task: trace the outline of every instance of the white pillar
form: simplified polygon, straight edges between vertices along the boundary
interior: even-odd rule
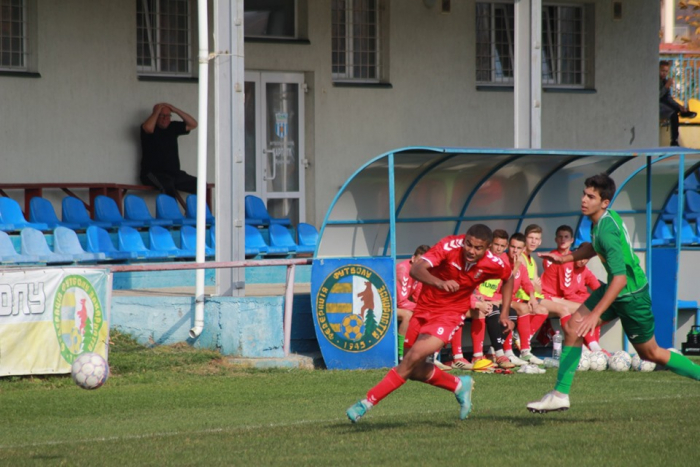
[[[675,38],[675,6],[676,0],[664,0],[664,43],[673,43]]]
[[[541,68],[541,27],[542,5],[541,0],[516,0],[514,7],[515,18],[514,71],[514,144],[516,148],[541,148]]]
[[[215,63],[215,146],[216,170],[216,261],[232,261],[243,260],[245,256],[244,213],[244,144],[245,137],[244,122],[244,39],[243,0],[214,0],[214,37],[216,58]],[[230,296],[244,296],[245,272],[244,268],[216,269],[217,295]]]

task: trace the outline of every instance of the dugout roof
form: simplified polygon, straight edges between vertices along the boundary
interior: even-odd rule
[[[511,233],[522,230],[530,223],[540,224],[545,230],[542,249],[554,249],[553,234],[557,226],[568,223],[577,231],[582,221],[580,202],[585,177],[607,171],[615,180],[619,189],[611,206],[623,216],[635,248],[648,248],[652,228],[669,197],[688,174],[700,166],[700,150],[670,147],[619,151],[593,151],[420,147],[407,147],[382,154],[363,165],[345,182],[330,205],[322,226],[316,258],[378,256],[409,257],[419,244],[433,244],[446,235],[462,233],[473,223],[484,223],[493,228],[502,228]],[[683,197],[679,196],[679,206],[683,206]]]

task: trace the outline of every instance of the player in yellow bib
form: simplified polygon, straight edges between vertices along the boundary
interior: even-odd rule
[[[700,367],[684,356],[659,347],[654,337],[654,317],[652,311],[647,279],[632,248],[627,230],[619,215],[608,208],[616,189],[615,183],[605,172],[586,179],[580,210],[592,221],[591,233],[592,243],[585,243],[573,253],[562,256],[549,253],[539,256],[556,264],[561,264],[599,256],[608,276],[608,284],[597,289],[574,314],[564,328],[565,336],[555,388],[540,400],[527,405],[528,410],[534,413],[567,410],[570,406],[568,394],[581,356],[583,337],[604,321],[620,318],[624,331],[642,359],[663,365],[676,374],[700,381]]]

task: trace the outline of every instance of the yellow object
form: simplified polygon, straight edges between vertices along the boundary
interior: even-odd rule
[[[698,114],[694,118],[690,119],[691,118],[684,118],[679,116],[679,123],[684,124],[700,124],[700,100],[694,98],[690,98],[688,102],[688,110],[692,112],[696,112]]]
[[[487,359],[483,359],[476,361],[473,365],[473,371],[486,371],[490,369],[495,367],[494,363],[491,360]]]

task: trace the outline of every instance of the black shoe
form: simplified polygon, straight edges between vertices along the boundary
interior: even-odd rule
[[[680,117],[688,119],[692,119],[696,117],[698,113],[690,111],[685,111],[687,112],[681,112],[679,113]]]
[[[679,145],[678,141],[671,141],[670,146],[673,146],[678,147]]]

